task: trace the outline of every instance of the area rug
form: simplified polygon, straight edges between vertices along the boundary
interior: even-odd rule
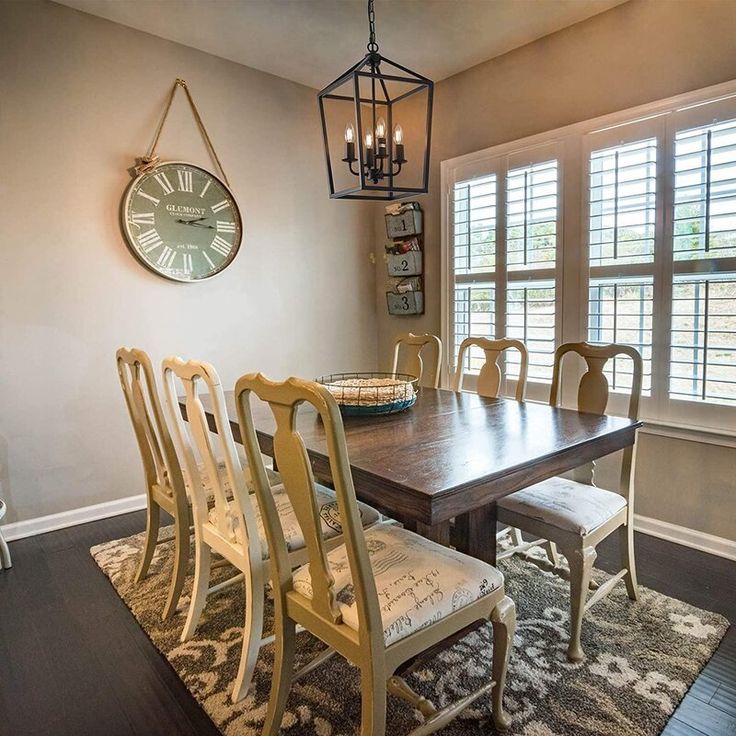
[[[517,604],[518,624],[507,684],[505,704],[514,721],[509,736],[653,736],[660,733],[682,697],[717,647],[729,624],[723,617],[641,587],[639,603],[630,603],[622,584],[586,615],[582,642],[588,657],[580,664],[570,664],[565,657],[568,627],[568,584],[544,569],[545,565],[513,558],[500,562],[508,593]],[[163,654],[224,736],[253,736],[260,734],[271,685],[273,645],[262,648],[250,692],[244,700],[234,706],[228,698],[239,660],[244,613],[242,586],[233,586],[209,599],[195,638],[183,644],[178,640],[185,616],[181,613],[164,623],[160,616],[166,597],[173,543],[159,544],[148,578],[138,585],[132,583],[144,535],[137,535],[92,547],[91,554],[157,648]],[[360,720],[359,676],[355,668],[335,656],[293,686],[281,732],[293,736],[339,736],[357,734]],[[489,680],[493,633],[487,624],[436,656],[408,678],[413,688],[439,705],[445,705]],[[447,736],[484,736],[495,733],[490,716],[490,698],[481,698],[441,733]],[[407,734],[422,718],[405,702],[389,695],[387,710],[387,735]],[[299,635],[298,669],[325,646],[305,632]],[[228,577],[233,571],[220,568],[216,578]],[[273,619],[270,603],[266,613],[268,629]],[[606,573],[596,572],[599,583],[607,578]]]

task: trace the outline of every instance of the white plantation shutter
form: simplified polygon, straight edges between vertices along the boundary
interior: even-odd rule
[[[496,253],[496,175],[487,175],[460,182],[455,185],[453,195],[453,263],[456,276],[465,276],[471,280],[456,282],[454,290],[453,355],[457,356],[460,343],[469,336],[474,336],[491,338],[495,336],[495,285],[494,280]],[[466,370],[479,370],[482,352],[472,349],[466,352]],[[480,274],[481,282],[475,279]]]
[[[508,271],[526,270],[542,267],[554,267],[556,258],[557,208],[558,169],[556,159],[509,171],[507,175],[506,194],[506,264]]]
[[[551,381],[555,348],[555,324],[556,306],[554,280],[541,282],[510,282],[507,291],[507,323],[506,336],[524,341],[529,353],[528,381]],[[519,375],[520,356],[518,351],[509,351],[507,358],[507,370],[509,375],[515,377]]]
[[[496,176],[491,175],[456,184],[454,194],[454,269],[457,274],[493,272],[495,268],[496,195]]]
[[[550,157],[550,146],[524,153],[524,164],[511,157],[491,161],[493,173],[460,179],[452,185],[452,257],[448,266],[452,273],[453,295],[449,325],[452,331],[449,362],[452,367],[461,341],[469,336],[495,338],[506,336],[524,340],[530,352],[529,378],[531,382],[550,382],[556,341],[556,269],[560,214],[558,190],[558,160]],[[474,348],[467,352],[465,370],[472,374],[480,369],[484,358],[483,352]],[[519,356],[508,353],[505,373],[513,380],[519,375]]]
[[[670,388],[670,395],[676,398],[692,399],[736,405],[736,273],[730,277],[697,278],[689,276],[676,278],[673,286],[672,305],[672,333]]]
[[[736,117],[704,125],[677,130],[674,137],[674,179],[672,249],[675,272],[672,285],[672,302],[669,395],[674,399],[736,405]]]
[[[657,194],[657,136],[638,139],[591,150],[589,157],[588,197],[589,201],[588,234],[590,273],[588,307],[588,341],[596,343],[621,343],[630,345],[641,353],[644,363],[643,392],[646,397],[651,393],[652,375],[653,303],[654,264]],[[631,388],[633,368],[629,359],[620,357],[608,362],[605,372],[613,391],[627,391]]]
[[[558,162],[554,159],[515,168],[507,172],[506,183],[506,265],[508,276],[506,307],[506,336],[523,340],[529,352],[529,365],[528,380],[551,382],[553,358],[556,344],[555,268],[557,251],[558,209]],[[517,351],[508,355],[507,374],[514,378],[518,377],[520,358]],[[544,276],[539,270],[547,270],[551,278],[526,281],[532,272],[537,276]]]
[[[645,396],[651,392],[652,376],[653,294],[653,279],[648,277],[637,279],[591,279],[589,287],[588,340],[594,343],[620,343],[630,345],[639,351],[643,359],[643,392]],[[617,358],[608,363],[605,370],[610,386],[613,390],[629,391],[632,386],[633,367],[629,359]]]
[[[546,401],[555,347],[561,340],[627,344],[639,350],[644,361],[642,416],[656,423],[702,427],[732,433],[736,423],[736,82],[509,143],[442,163],[443,178],[450,201],[444,212],[445,284],[443,327],[450,375],[459,343],[467,336],[514,337],[525,341],[530,353],[528,398]],[[633,376],[631,361],[623,357],[607,364],[611,412],[624,411]],[[505,357],[505,375],[518,376],[519,358],[512,350]],[[467,358],[470,388],[483,356],[472,352]],[[576,371],[574,361],[563,382]],[[574,399],[564,389],[563,401]]]

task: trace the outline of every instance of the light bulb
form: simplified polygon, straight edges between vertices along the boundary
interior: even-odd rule
[[[373,144],[373,136],[371,132],[367,132],[365,136],[365,144],[367,148],[372,148]]]
[[[386,124],[384,119],[381,117],[377,120],[376,127],[376,139],[385,139],[386,135]]]
[[[403,144],[403,130],[401,125],[397,124],[394,129],[394,142],[398,145]]]
[[[348,144],[354,142],[354,129],[352,123],[348,123],[345,129],[345,140]]]

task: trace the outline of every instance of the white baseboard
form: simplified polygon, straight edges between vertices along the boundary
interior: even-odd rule
[[[7,541],[11,541],[93,521],[119,515],[146,508],[146,494],[142,494],[70,510],[58,513],[7,524],[2,526],[2,533]]]
[[[146,508],[146,494],[141,494],[124,498],[27,520],[8,524],[2,527],[3,534],[7,541],[11,541],[130,512]],[[646,534],[732,560],[736,560],[736,541],[731,540],[644,516],[635,515],[635,530]]]
[[[641,515],[635,515],[634,522],[635,530],[652,536],[732,560],[736,560],[736,541],[724,538]]]

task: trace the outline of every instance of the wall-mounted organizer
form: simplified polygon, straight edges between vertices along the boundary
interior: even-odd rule
[[[385,214],[387,236],[390,240],[385,247],[385,259],[388,277],[386,294],[388,311],[390,315],[419,315],[424,313],[423,269],[423,214],[418,202],[407,202],[388,205]]]

